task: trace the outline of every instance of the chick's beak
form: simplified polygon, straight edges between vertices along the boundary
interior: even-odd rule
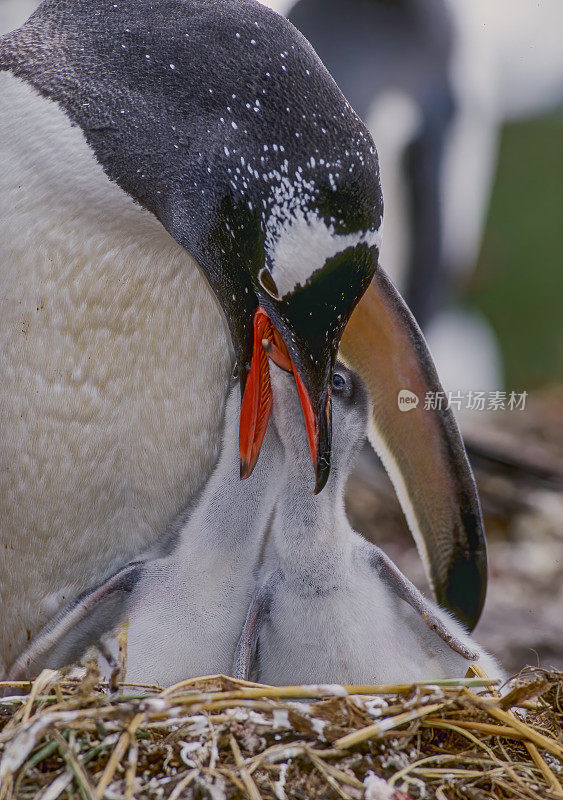
[[[308,441],[315,472],[315,493],[320,492],[325,485],[330,471],[330,441],[331,427],[330,396],[327,391],[316,408],[280,334],[274,326],[264,309],[260,307],[255,312],[251,363],[242,401],[239,430],[240,475],[243,480],[251,475],[258,458],[271,413],[273,401],[268,362],[268,356],[281,368],[293,373],[303,412]]]

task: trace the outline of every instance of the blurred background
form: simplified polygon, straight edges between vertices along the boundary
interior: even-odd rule
[[[469,391],[506,392],[505,406],[511,393],[526,393],[524,410],[462,411],[458,415],[476,475],[485,517],[489,546],[490,577],[487,607],[475,634],[513,673],[528,663],[563,668],[563,5],[559,0],[270,0],[264,4],[287,16],[308,38],[375,139],[379,155],[386,212],[381,262],[410,304],[427,337],[445,389],[468,397]],[[349,487],[348,509],[356,529],[380,544],[418,586],[425,587],[424,571],[391,486],[373,453],[366,447]],[[21,24],[38,4],[33,0],[0,0],[0,34]]]

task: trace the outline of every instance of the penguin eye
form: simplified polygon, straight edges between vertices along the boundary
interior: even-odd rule
[[[259,282],[262,287],[269,295],[275,299],[279,299],[279,291],[273,278],[271,274],[267,268],[262,268],[259,273],[258,278]]]
[[[333,389],[338,392],[341,392],[347,388],[348,388],[348,382],[346,378],[343,374],[339,372],[335,372],[333,376],[332,383]]]

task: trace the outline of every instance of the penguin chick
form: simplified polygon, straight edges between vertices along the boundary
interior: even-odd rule
[[[255,584],[255,574],[265,530],[274,507],[283,458],[281,446],[273,425],[268,426],[259,461],[251,477],[241,482],[239,473],[238,428],[240,409],[240,388],[238,382],[231,389],[227,404],[221,456],[211,477],[198,502],[188,518],[177,522],[174,546],[171,553],[163,557],[130,563],[103,583],[84,593],[64,608],[41,632],[11,668],[10,680],[34,676],[44,667],[57,668],[77,660],[89,646],[123,622],[128,622],[127,661],[127,681],[168,685],[194,676],[231,671],[235,650]]]
[[[278,566],[257,592],[250,607],[235,659],[234,672],[238,678],[251,677],[268,684],[342,683],[349,684],[393,683],[465,677],[468,668],[475,660],[492,679],[503,675],[495,660],[480,647],[448,613],[424,597],[383,552],[351,529],[344,509],[344,490],[354,459],[365,436],[368,414],[367,392],[356,374],[338,364],[332,383],[333,431],[331,474],[323,494],[313,495],[304,442],[306,433],[297,413],[299,400],[291,376],[275,366],[270,367],[274,394],[274,420],[285,454],[281,486],[270,535]]]

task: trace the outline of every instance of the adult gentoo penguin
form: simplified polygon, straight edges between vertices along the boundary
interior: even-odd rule
[[[478,619],[485,592],[486,557],[479,503],[461,440],[450,412],[415,410],[408,415],[397,412],[396,383],[420,390],[438,385],[423,339],[402,301],[377,265],[382,208],[376,151],[370,137],[305,39],[285,20],[252,0],[168,0],[158,3],[93,0],[46,0],[23,27],[0,39],[1,249],[0,393],[3,434],[0,465],[2,529],[0,576],[4,619],[0,634],[0,655],[6,667],[64,603],[162,541],[168,524],[208,478],[217,457],[224,406],[232,364],[237,359],[245,392],[240,434],[244,475],[256,460],[271,401],[261,348],[252,347],[272,324],[287,346],[299,385],[319,491],[327,478],[330,461],[330,378],[340,339],[351,312],[376,273],[364,311],[369,334],[351,329],[347,347],[357,368],[371,374],[377,435],[419,544],[427,555],[437,594],[471,625]],[[378,341],[377,358],[363,346],[369,335]],[[410,441],[406,416],[416,423],[416,442]]]

